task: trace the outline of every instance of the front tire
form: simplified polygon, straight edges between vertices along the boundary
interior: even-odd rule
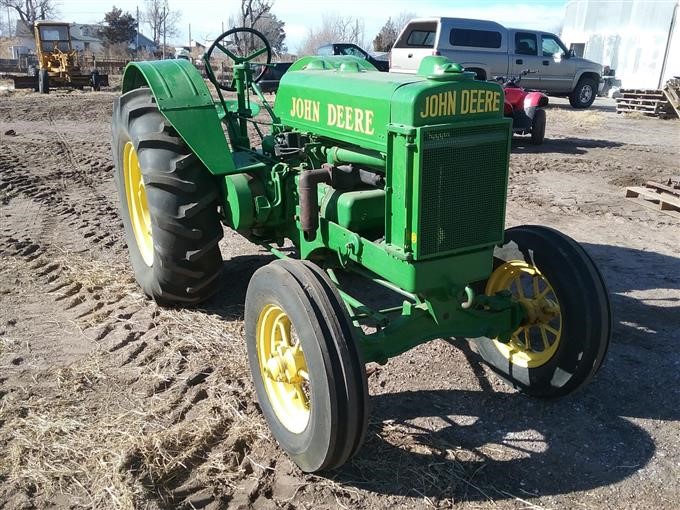
[[[160,112],[148,87],[127,92],[115,101],[113,117],[113,153],[115,165],[115,177],[127,245],[136,280],[147,295],[162,305],[199,303],[217,292],[222,259],[218,244],[223,234],[217,209],[217,186],[208,171],[184,143]]]
[[[245,307],[245,327],[249,363],[260,407],[276,440],[304,472],[315,472],[335,468],[346,462],[361,447],[367,424],[367,382],[363,363],[353,340],[351,328],[337,292],[325,273],[308,262],[287,259],[276,261],[257,270],[249,283]]]
[[[478,352],[498,375],[516,389],[528,394],[541,397],[559,397],[579,389],[593,377],[602,364],[611,337],[611,314],[608,294],[602,278],[592,259],[576,241],[553,229],[539,226],[520,226],[506,230],[505,244],[494,252],[494,271],[486,284],[486,293],[490,295],[500,291],[509,291],[523,304],[528,316],[507,344],[493,339],[480,339],[477,344]]]
[[[590,107],[594,101],[597,94],[598,83],[594,78],[582,77],[573,91],[569,94],[569,102],[573,108],[582,109]]]

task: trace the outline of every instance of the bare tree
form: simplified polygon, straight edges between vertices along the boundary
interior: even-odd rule
[[[406,26],[408,22],[417,17],[416,13],[405,11],[403,11],[393,19],[393,23],[398,33],[400,33],[402,29]]]
[[[365,47],[365,33],[363,21],[357,17],[348,16],[344,17],[336,14],[322,16],[322,23],[319,28],[310,30],[298,49],[299,56],[314,54],[317,48],[323,45],[337,42],[352,43],[362,47]]]
[[[276,16],[271,10],[274,4],[274,0],[240,0],[240,10],[236,16],[231,16],[229,20],[229,24],[234,27],[246,27],[255,29],[262,33],[269,42],[275,53],[281,53],[287,50],[284,41],[286,36],[284,27],[285,23]],[[240,52],[243,54],[249,53],[254,50],[257,43],[254,37],[240,37],[236,42]]]
[[[239,19],[240,25],[251,28],[255,28],[259,20],[264,16],[271,11],[274,3],[273,0],[241,0]]]
[[[12,25],[11,20],[4,16],[3,17],[0,12],[0,37],[12,37]]]
[[[32,25],[38,20],[43,20],[55,17],[57,13],[56,4],[55,0],[0,0],[0,7],[8,8],[16,12],[20,20],[25,21]]]
[[[140,15],[141,21],[148,25],[151,30],[154,43],[158,45],[162,42],[164,38],[177,36],[178,32],[178,24],[181,18],[181,12],[170,9],[167,0],[145,0],[144,10]]]

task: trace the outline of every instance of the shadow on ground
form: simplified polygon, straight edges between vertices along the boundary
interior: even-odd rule
[[[560,100],[555,101],[556,97],[550,96],[549,99],[549,103],[546,109],[559,109],[572,110],[576,112],[585,112],[594,111],[610,113],[616,113],[616,105],[615,101],[603,98],[596,98],[594,103],[589,108],[581,110],[575,109],[571,107],[568,101],[564,102]]]
[[[483,368],[481,359],[466,342],[455,343],[479,379],[482,391],[453,390],[413,391],[378,395],[372,398],[373,412],[366,443],[353,462],[331,476],[338,481],[383,494],[479,501],[563,494],[610,485],[629,477],[647,465],[655,453],[656,445],[647,431],[633,422],[635,418],[669,421],[680,420],[680,379],[677,368],[680,362],[677,345],[680,329],[680,258],[639,250],[591,244],[585,247],[601,268],[611,294],[614,317],[613,341],[603,367],[595,379],[581,392],[560,400],[536,400],[514,393],[494,392]],[[636,298],[627,293],[665,288],[666,296],[659,301]]]
[[[255,271],[261,267],[275,260],[277,257],[265,252],[260,254],[235,256],[224,261],[220,279],[219,291],[211,298],[200,305],[199,309],[209,314],[216,314],[227,320],[243,320],[244,306],[248,284]]]
[[[556,153],[561,154],[579,155],[587,153],[589,149],[604,148],[614,148],[623,146],[623,143],[607,140],[587,139],[571,137],[559,138],[546,138],[543,144],[539,145],[532,145],[529,140],[530,136],[523,136],[515,135],[512,140],[511,151],[515,153],[526,154]]]

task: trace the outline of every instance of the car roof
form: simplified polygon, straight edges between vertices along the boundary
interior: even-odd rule
[[[489,27],[493,26],[494,28],[505,29],[506,27],[494,21],[479,19],[448,17],[425,17],[421,18],[414,18],[408,21],[410,22],[421,22],[456,23],[482,26],[483,25]]]

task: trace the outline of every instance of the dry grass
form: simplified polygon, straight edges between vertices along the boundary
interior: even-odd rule
[[[8,474],[5,485],[51,500],[57,495],[65,496],[72,505],[89,507],[130,508],[155,500],[170,505],[175,499],[173,492],[190,477],[206,486],[217,484],[229,485],[243,475],[240,466],[252,444],[265,437],[259,420],[254,420],[241,411],[248,406],[239,401],[232,386],[216,379],[206,384],[207,399],[193,410],[191,419],[178,420],[164,397],[148,398],[136,391],[121,391],[126,385],[124,373],[102,367],[100,358],[96,357],[87,362],[43,376],[57,387],[45,396],[30,393],[4,405],[0,412],[0,422],[5,421],[0,438],[0,444],[7,444],[0,471]]]
[[[127,273],[120,268],[71,256],[58,259],[64,280],[80,284],[85,297],[96,295],[101,302],[115,302],[124,307],[142,310],[123,323],[102,311],[75,320],[87,337],[91,328],[107,321],[126,330],[148,330],[149,346],[137,362],[118,367],[117,359],[104,344],[96,354],[65,367],[44,370],[33,375],[34,383],[25,388],[18,388],[0,401],[0,480],[6,472],[0,497],[23,492],[36,501],[48,502],[61,498],[76,506],[95,508],[130,508],[174,505],[192,491],[183,486],[221,487],[220,493],[229,493],[238,481],[257,470],[258,460],[250,460],[254,444],[270,444],[261,419],[254,417],[253,395],[248,383],[240,322],[226,320],[219,314],[196,310],[159,309],[142,296]]]

